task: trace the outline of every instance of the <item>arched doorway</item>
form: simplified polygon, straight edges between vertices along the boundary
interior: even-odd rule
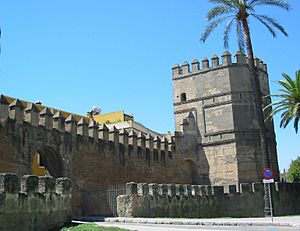
[[[194,161],[190,159],[185,159],[184,162],[183,167],[184,171],[190,175],[192,185],[193,184],[197,184],[198,182],[198,173],[196,165]]]
[[[63,166],[62,161],[59,155],[52,149],[48,147],[44,148],[42,148],[35,153],[34,156],[32,164],[32,174],[40,176],[51,176],[55,178],[57,178],[63,176]]]

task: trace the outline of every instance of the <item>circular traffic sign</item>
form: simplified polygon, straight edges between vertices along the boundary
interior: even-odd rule
[[[273,178],[274,177],[274,173],[272,169],[270,168],[264,168],[262,172],[262,176],[263,178],[268,180]]]

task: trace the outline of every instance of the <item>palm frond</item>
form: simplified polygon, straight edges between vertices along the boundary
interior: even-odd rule
[[[297,96],[299,96],[299,101],[300,99],[300,70],[298,70],[297,72],[296,70],[295,77],[296,75],[295,84],[296,88]]]
[[[295,87],[295,85],[294,81],[290,76],[285,73],[282,73],[282,75],[288,84],[291,88]],[[284,81],[278,81],[280,83]]]
[[[296,116],[294,120],[294,128],[296,133],[298,133],[298,126],[299,120],[299,116]]]
[[[230,7],[235,8],[235,6],[233,2],[235,1],[232,0],[210,0],[208,1],[214,4],[219,4],[221,5]]]
[[[268,16],[264,15],[259,15],[260,18],[264,18],[266,22],[268,22],[270,27],[271,26],[272,26],[276,28],[282,33],[286,36],[288,36],[288,35],[283,26],[279,24],[276,20]],[[256,16],[258,16],[257,14]]]
[[[229,47],[229,36],[233,23],[235,19],[236,18],[232,18],[232,19],[228,21],[227,25],[225,26],[223,38],[224,44],[224,46],[227,50]]]
[[[276,106],[277,107],[283,107],[289,104],[284,101],[275,101],[277,102],[273,102],[267,105],[262,109],[265,110],[268,108]]]
[[[294,101],[294,99],[293,95],[289,94],[274,94],[273,97],[276,97],[283,98],[283,99],[288,101],[289,102]]]
[[[213,30],[220,24],[226,20],[229,16],[225,17],[222,18],[218,19],[217,19],[209,23],[206,28],[204,32],[201,36],[200,40],[203,44],[204,43]]]
[[[287,109],[288,108],[281,106],[277,106],[279,107],[274,108],[267,116],[265,120],[266,121],[270,119],[275,115],[280,112]],[[266,111],[266,107],[265,106],[264,111]]]
[[[288,79],[283,80],[279,80],[277,83],[286,89],[287,91],[292,92],[293,92],[293,91],[295,88],[295,84],[293,80],[286,78]]]
[[[291,94],[291,91],[289,90],[284,89],[280,89],[277,91],[282,92],[287,94]],[[273,95],[272,94],[272,96],[273,96]],[[274,94],[274,96],[275,96],[275,95]]]
[[[280,0],[253,0],[249,2],[249,5],[253,7],[256,6],[267,5],[272,6],[276,6],[283,9],[287,10],[287,11],[291,9],[291,7],[287,2]]]
[[[207,20],[210,21],[215,18],[221,15],[232,12],[231,8],[226,6],[217,6],[213,8],[208,12],[207,16]]]
[[[240,21],[238,20],[236,20],[236,29],[237,39],[239,51],[243,52],[244,54],[245,52],[245,42],[243,32],[242,26]]]
[[[281,127],[286,128],[286,127],[293,118],[293,117],[292,113],[288,110],[284,112],[283,112],[281,116],[280,128]]]
[[[266,22],[264,18],[263,18],[259,15],[253,14],[249,14],[251,15],[262,23],[269,31],[272,35],[274,37],[276,37],[276,33],[270,25]]]

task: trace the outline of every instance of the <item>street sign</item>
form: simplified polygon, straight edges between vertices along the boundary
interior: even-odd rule
[[[274,175],[274,173],[272,169],[270,168],[264,168],[262,172],[262,176],[264,180],[265,179],[268,180],[273,179]]]
[[[273,222],[273,212],[272,199],[272,195],[271,190],[270,183],[274,183],[274,173],[272,169],[270,168],[264,168],[262,172],[263,182],[266,185],[265,190],[265,204],[269,204],[269,206],[268,206],[270,210],[272,222]]]
[[[274,183],[274,179],[263,179],[263,183]]]

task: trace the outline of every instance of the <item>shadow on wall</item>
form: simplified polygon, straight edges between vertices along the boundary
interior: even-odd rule
[[[189,172],[191,176],[192,181],[191,184],[194,185],[210,185],[209,176],[208,178],[209,171],[209,167],[208,162],[205,155],[203,153],[203,157],[198,159],[197,161],[197,165],[192,159],[188,159],[188,158],[184,160],[183,168],[185,172]]]
[[[201,184],[210,185],[209,176],[209,164],[202,145],[201,144],[201,137],[195,118],[194,113],[189,112],[186,118],[182,120],[181,128],[181,132],[176,132],[175,135],[176,147],[181,157],[184,161],[182,168],[183,172],[190,174],[192,180],[191,184]]]

